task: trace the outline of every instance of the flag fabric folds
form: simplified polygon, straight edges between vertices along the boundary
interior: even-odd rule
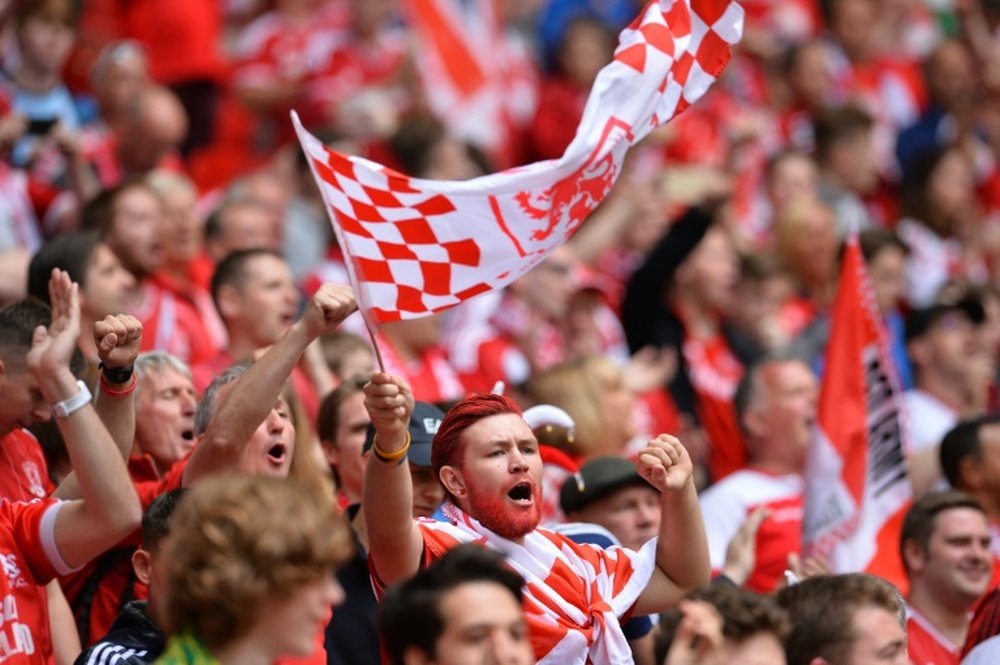
[[[807,553],[826,556],[834,573],[867,571],[897,582],[903,577],[898,555],[899,526],[912,497],[904,459],[904,433],[900,421],[901,395],[888,344],[887,335],[870,287],[856,234],[852,234],[846,246],[832,319],[818,413],[819,431],[807,458],[803,543]]]
[[[323,197],[363,312],[371,324],[420,317],[449,308],[480,293],[500,289],[528,271],[571,235],[606,196],[617,177],[628,148],[703,96],[730,59],[730,47],[741,37],[743,12],[732,0],[662,0],[651,2],[620,36],[614,59],[597,76],[575,138],[560,159],[544,161],[463,182],[422,180],[408,177],[372,161],[331,151],[305,130],[294,113],[293,123]]]

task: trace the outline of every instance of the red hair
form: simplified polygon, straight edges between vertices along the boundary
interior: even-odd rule
[[[520,407],[512,400],[506,396],[494,394],[471,395],[459,402],[449,410],[443,419],[433,440],[431,460],[435,475],[439,477],[440,469],[444,466],[461,466],[462,448],[459,442],[459,437],[467,428],[486,417],[505,414],[523,415]]]

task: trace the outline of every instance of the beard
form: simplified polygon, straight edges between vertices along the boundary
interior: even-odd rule
[[[535,484],[532,489],[533,501],[531,507],[519,507],[512,504],[506,495],[489,494],[478,489],[470,488],[469,495],[469,515],[478,521],[487,529],[508,540],[520,538],[535,530],[539,525],[541,518],[541,488]]]

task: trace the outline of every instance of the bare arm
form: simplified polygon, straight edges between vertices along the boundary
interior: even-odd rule
[[[636,465],[638,473],[661,492],[662,517],[656,553],[656,569],[651,580],[637,601],[634,612],[638,615],[660,612],[677,603],[690,591],[708,582],[710,578],[710,563],[708,545],[692,475],[693,468],[690,458],[678,439],[668,435],[659,435],[640,454]]]
[[[142,324],[136,318],[129,315],[106,316],[102,321],[95,322],[93,332],[99,357],[104,366],[110,368],[132,367],[138,355],[142,332]],[[99,388],[94,405],[98,415],[112,437],[122,458],[128,460],[133,443],[135,430],[135,416],[134,393],[129,387],[134,378],[121,385],[108,383],[109,390],[123,394],[113,395]],[[63,499],[76,499],[82,496],[75,472],[71,472],[60,484],[53,496]],[[102,377],[101,383],[108,381]]]
[[[381,581],[387,585],[416,573],[419,567],[423,545],[421,533],[412,516],[412,483],[407,460],[401,463],[381,461],[374,453],[366,466],[362,492],[362,502],[369,543],[369,557]],[[376,431],[378,448],[385,454],[391,455],[404,448],[409,420],[415,404],[408,385],[402,379],[382,373],[376,373],[365,387],[365,405]]]
[[[62,591],[58,581],[53,580],[46,587],[48,606],[49,622],[55,665],[72,665],[81,652],[82,647],[74,616]]]
[[[54,534],[55,543],[64,561],[71,567],[82,565],[115,544],[138,526],[141,516],[141,509],[123,460],[112,439],[91,405],[87,404],[66,417],[57,418],[57,424],[66,445],[83,498],[65,503],[59,511],[55,521]],[[37,382],[44,399],[51,404],[65,400],[80,392],[76,380],[69,368],[69,361],[76,346],[80,329],[78,288],[63,271],[55,270],[49,286],[52,305],[52,323],[49,328],[39,327],[35,332],[27,363]]]
[[[357,308],[353,293],[349,287],[326,284],[314,295],[301,319],[236,381],[234,386],[220,401],[204,435],[193,452],[184,472],[183,483],[188,485],[207,475],[237,468],[243,458],[247,444],[253,433],[277,402],[285,383],[308,345],[320,335],[334,329]]]

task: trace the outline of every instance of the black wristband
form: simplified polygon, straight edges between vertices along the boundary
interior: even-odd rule
[[[133,366],[113,368],[105,366],[102,361],[99,365],[103,375],[107,381],[113,384],[122,384],[128,381],[131,377],[133,373]]]

